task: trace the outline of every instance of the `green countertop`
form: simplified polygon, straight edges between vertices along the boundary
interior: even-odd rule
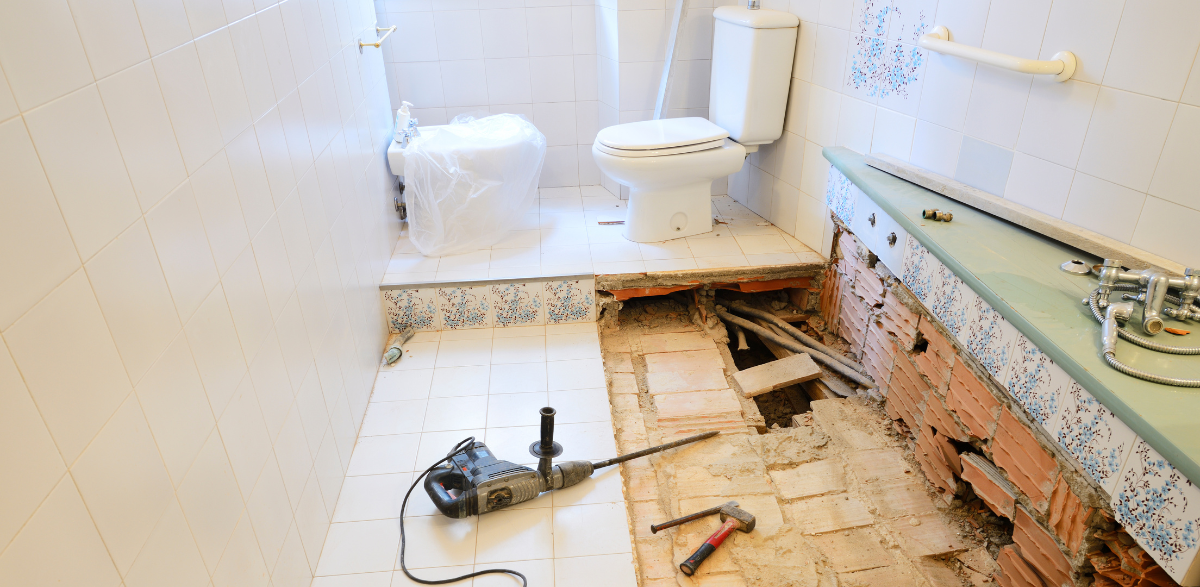
[[[1159,385],[1121,374],[1103,362],[1098,324],[1080,301],[1096,287],[1094,276],[1077,276],[1060,271],[1059,266],[1070,259],[1099,262],[1095,257],[868,166],[862,155],[844,148],[825,148],[824,156],[953,272],[1085,388],[1194,483],[1200,483],[1200,390]],[[1169,355],[1150,351],[1121,340],[1117,347],[1118,360],[1153,373],[1186,378],[1200,378],[1200,356]],[[1153,340],[1177,346],[1200,346],[1200,324],[1168,321],[1168,325],[1194,331],[1183,337],[1163,333]],[[921,220],[921,211],[927,207],[953,211],[955,219],[948,223]]]

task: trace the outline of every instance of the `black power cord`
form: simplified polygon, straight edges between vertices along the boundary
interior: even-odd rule
[[[453,583],[466,579],[488,574],[509,574],[521,578],[522,587],[528,587],[527,578],[518,571],[506,569],[489,569],[475,572],[448,579],[434,580],[420,579],[411,574],[404,564],[405,546],[404,514],[410,495],[420,482],[426,476],[437,467],[473,445],[476,437],[471,436],[457,444],[447,456],[438,461],[428,468],[415,479],[406,494],[402,504],[400,519],[400,563],[402,571],[410,580],[422,584],[433,585]]]

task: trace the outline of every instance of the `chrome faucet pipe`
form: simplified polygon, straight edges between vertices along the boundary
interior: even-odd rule
[[[760,0],[747,0],[747,9],[752,10],[757,10],[761,8],[760,4]]]

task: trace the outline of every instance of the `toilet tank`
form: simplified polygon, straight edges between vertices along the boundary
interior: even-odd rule
[[[709,109],[709,119],[730,133],[730,138],[743,145],[758,145],[776,141],[782,133],[799,22],[798,17],[789,13],[765,9],[751,10],[741,6],[721,6],[714,11],[715,23]]]

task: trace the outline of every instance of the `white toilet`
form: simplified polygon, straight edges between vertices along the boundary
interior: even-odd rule
[[[612,179],[631,188],[624,236],[634,242],[654,242],[706,233],[712,231],[711,182],[740,170],[747,153],[778,139],[782,133],[799,18],[792,14],[764,9],[753,10],[740,6],[724,6],[716,9],[708,120],[698,117],[644,121],[607,127],[599,132],[591,150],[598,167]]]

